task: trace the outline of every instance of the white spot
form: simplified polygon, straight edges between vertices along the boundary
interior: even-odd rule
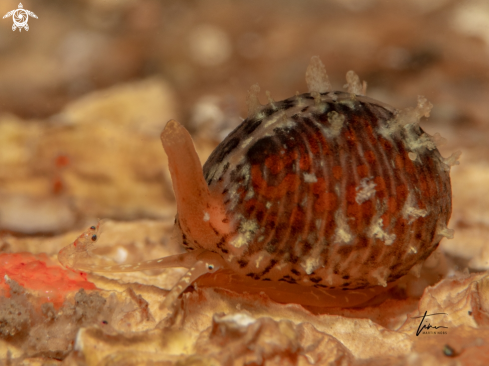
[[[360,181],[360,186],[355,188],[358,191],[355,199],[358,204],[361,204],[374,196],[376,191],[375,190],[376,185],[373,181],[369,180],[372,178],[365,178]]]
[[[250,87],[246,101],[246,103],[248,107],[248,116],[252,116],[254,115],[260,110],[261,106],[258,99],[258,93],[260,92],[260,88],[258,84],[255,84]]]
[[[190,53],[194,61],[200,65],[205,66],[216,66],[222,64],[231,56],[232,48],[232,43],[228,34],[222,29],[214,25],[208,24],[201,24],[190,29],[189,42]]]
[[[379,239],[383,241],[385,245],[391,245],[394,241],[397,235],[393,234],[389,235],[383,229],[383,219],[379,218],[370,226],[368,233],[369,236],[375,238]]]
[[[392,134],[396,133],[402,128],[404,128],[406,133],[405,141],[410,150],[414,150],[427,147],[427,148],[432,149],[436,147],[430,136],[426,134],[418,137],[417,130],[412,127],[419,125],[419,122],[422,117],[428,117],[433,106],[424,96],[418,96],[417,107],[409,107],[399,111],[393,120],[389,121],[387,126],[379,128],[379,133],[384,137],[390,139]]]
[[[267,128],[272,125],[276,123],[283,118],[284,114],[277,113],[269,117],[268,121],[265,123],[263,127],[266,128]]]
[[[347,106],[349,109],[354,110],[356,106],[356,105],[353,98],[352,100],[351,98],[349,99],[341,99],[337,102],[340,104]],[[354,94],[350,94],[354,97],[356,96]]]
[[[417,158],[417,154],[413,152],[409,152],[408,155],[409,159],[413,161],[415,161]]]
[[[365,95],[366,93],[366,88],[367,86],[365,81],[362,83],[359,77],[354,71],[351,70],[347,72],[346,77],[347,83],[344,87],[350,93],[358,95]]]
[[[245,164],[242,168],[242,174],[241,174],[244,179],[244,183],[245,185],[249,185],[249,182],[251,178],[251,173],[250,175],[251,170],[251,166],[249,164]]]
[[[378,268],[378,269],[374,271],[371,275],[373,284],[379,285],[384,287],[388,286],[386,280],[390,271],[386,268]]]
[[[203,219],[206,223],[207,222],[210,220],[210,216],[208,212],[204,211],[204,215]]]
[[[343,243],[347,244],[348,243],[352,240],[353,236],[345,218],[341,211],[337,211],[335,215],[336,230],[335,231],[335,242],[339,243]]]
[[[447,158],[440,158],[441,163],[444,164],[445,170],[446,171],[450,171],[451,166],[458,165],[461,163],[458,161],[462,153],[461,151],[457,151],[453,153]]]
[[[121,263],[125,262],[128,256],[128,252],[125,248],[121,247],[117,247],[115,258],[114,258],[117,263]]]
[[[432,150],[436,149],[436,145],[434,141],[431,136],[425,133],[418,137],[417,135],[415,136],[417,137],[413,138],[413,141],[408,140],[408,145],[411,149],[416,150],[426,148],[431,151]]]
[[[337,111],[332,111],[327,114],[328,120],[330,123],[330,127],[328,130],[328,136],[333,137],[337,137],[340,133],[345,121],[345,116],[336,112]]]
[[[266,208],[269,209],[271,208],[272,204],[272,203],[268,201],[266,204]]]
[[[249,243],[254,237],[259,228],[258,224],[256,220],[244,220],[240,222],[239,233],[231,242],[231,243],[235,248],[239,248],[245,245],[248,245]]]
[[[286,129],[291,129],[295,127],[297,125],[296,122],[293,121],[287,118],[286,115],[284,115],[285,117],[283,122],[278,126],[275,128]]]
[[[164,258],[157,260],[157,263],[160,263],[164,261]]]
[[[261,261],[264,257],[264,255],[262,252],[258,257],[256,261],[256,268],[259,268],[259,265]]]
[[[454,231],[453,229],[449,229],[445,226],[443,225],[442,227],[441,225],[438,227],[437,234],[447,238],[448,239],[453,239],[454,237]]]
[[[305,173],[303,174],[304,178],[304,181],[308,183],[315,183],[317,182],[317,178],[315,174],[311,173]]]
[[[244,313],[234,313],[236,314],[232,314],[226,315],[220,318],[218,317],[214,317],[214,321],[217,323],[230,323],[238,327],[246,327],[256,322],[256,319],[251,317],[248,315]]]
[[[327,94],[327,96],[334,102],[336,102],[338,97],[334,91]]]
[[[248,138],[242,142],[241,147],[241,148],[245,148],[253,139],[254,137],[252,136]]]
[[[252,187],[253,186],[250,186],[247,192],[247,193],[244,198],[245,201],[250,199],[254,197],[254,191]]]
[[[271,96],[271,95],[270,91],[266,91],[265,93],[269,102],[270,106],[275,110],[276,109],[275,102]]]
[[[306,83],[308,87],[309,92],[323,93],[328,91],[332,88],[324,65],[318,56],[313,56],[307,68],[306,73]]]
[[[304,260],[301,264],[301,266],[305,271],[307,275],[309,275],[315,271],[316,269],[320,267],[321,263],[320,258],[317,256],[310,256]]]
[[[316,107],[321,105],[322,97],[320,92],[316,91],[311,91],[310,93],[314,100],[315,105]]]
[[[403,216],[406,220],[409,217],[411,217],[409,223],[413,223],[412,222],[420,217],[425,217],[428,213],[429,212],[425,209],[420,209],[416,207],[415,199],[414,198],[412,194],[409,194],[405,204],[402,210]]]

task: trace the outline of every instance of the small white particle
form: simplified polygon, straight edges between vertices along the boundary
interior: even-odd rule
[[[203,220],[206,222],[210,220],[210,216],[208,212],[204,211],[204,215]]]
[[[379,239],[383,241],[385,245],[391,245],[394,241],[397,235],[393,234],[389,235],[383,229],[383,219],[380,218],[372,224],[369,229],[368,235],[371,237]]]
[[[357,187],[356,186],[357,194],[355,199],[358,204],[362,204],[362,203],[367,201],[375,195],[376,191],[375,189],[376,185],[374,182],[370,181],[371,178],[365,178],[360,181],[360,185],[361,186]]]
[[[236,314],[232,314],[226,315],[220,318],[216,317],[214,317],[214,321],[218,323],[227,323],[236,327],[246,327],[256,322],[256,319],[255,319],[244,313],[234,313]]]
[[[317,178],[314,173],[305,173],[303,174],[304,178],[304,181],[308,183],[315,183],[317,182]]]
[[[127,258],[129,253],[128,252],[125,248],[121,247],[118,247],[116,253],[115,260],[117,263],[121,263],[125,262]]]
[[[260,254],[256,261],[256,268],[259,268],[259,265],[264,256],[263,252],[262,254]]]

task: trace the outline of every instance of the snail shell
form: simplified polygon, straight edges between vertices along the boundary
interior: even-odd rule
[[[162,134],[163,145],[168,155],[178,212],[175,223],[176,234],[188,253],[138,264],[136,270],[158,266],[183,266],[191,269],[175,288],[173,299],[202,274],[222,269],[249,286],[266,282],[292,293],[297,289],[317,289],[331,294],[344,290],[367,291],[372,288],[384,287],[406,274],[415,265],[423,262],[435,249],[443,237],[453,235],[447,226],[451,213],[451,191],[449,169],[456,162],[456,156],[444,160],[436,148],[435,140],[421,129],[418,119],[428,115],[432,105],[420,96],[417,107],[401,111],[361,95],[365,88],[354,73],[347,74],[348,92],[330,91],[326,73],[319,59],[313,58],[306,75],[310,91],[278,102],[271,100],[265,107],[258,104],[256,94],[258,88],[254,87],[248,100],[251,115],[221,142],[209,157],[202,170],[189,134],[177,121],[169,121]],[[115,265],[106,271],[117,270]]]
[[[322,93],[315,98],[310,94],[304,94],[268,105],[252,117],[247,119],[216,148],[204,165],[204,175],[210,190],[221,194],[225,207],[226,216],[234,230],[215,243],[214,251],[220,254],[233,269],[242,275],[264,281],[282,281],[326,288],[358,289],[391,282],[406,274],[412,266],[428,257],[440,242],[439,227],[446,227],[451,211],[451,192],[449,174],[436,147],[417,124],[402,126],[395,122],[395,110],[370,99],[341,92]],[[188,239],[183,242],[187,248],[200,248],[199,241],[186,229],[181,230]]]

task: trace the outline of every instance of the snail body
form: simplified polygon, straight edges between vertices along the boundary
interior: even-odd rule
[[[310,92],[279,101],[260,106],[253,91],[248,99],[250,116],[221,142],[209,157],[202,170],[190,136],[182,125],[170,120],[160,136],[168,157],[178,212],[175,222],[176,235],[187,253],[136,264],[100,268],[78,266],[69,260],[73,248],[60,255],[60,261],[81,269],[96,271],[127,271],[161,267],[188,267],[189,271],[174,288],[166,301],[174,301],[186,287],[204,275],[199,282],[232,288],[263,289],[279,300],[326,306],[349,306],[361,304],[409,272],[412,267],[421,263],[434,251],[443,237],[449,237],[453,234],[447,227],[451,212],[450,166],[455,164],[456,157],[444,159],[436,148],[435,139],[424,132],[419,125],[419,118],[429,115],[431,105],[420,96],[417,107],[400,111],[360,94],[365,88],[352,73],[347,74],[348,92],[329,91],[329,83],[321,62],[314,57],[305,76]],[[78,241],[90,240],[93,230]]]

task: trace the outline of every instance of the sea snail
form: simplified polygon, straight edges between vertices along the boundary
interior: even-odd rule
[[[135,264],[103,267],[80,263],[77,259],[96,239],[98,227],[93,226],[59,254],[60,262],[69,267],[95,272],[136,271],[154,268],[183,267],[190,268],[164,300],[168,306],[192,283],[250,292],[263,291],[277,301],[323,306],[353,306],[362,304],[419,265],[434,251],[443,237],[451,237],[453,232],[447,226],[451,213],[450,166],[457,164],[458,152],[445,160],[437,150],[435,138],[424,132],[419,125],[420,118],[429,116],[432,105],[420,96],[417,107],[400,111],[362,95],[366,87],[351,70],[347,75],[347,92],[332,91],[323,65],[318,57],[313,57],[306,73],[309,92],[280,101],[269,100],[268,105],[260,106],[256,94],[259,88],[254,85],[248,99],[249,117],[225,138],[212,153],[202,169],[191,138],[186,129],[174,120],[168,122],[160,137],[167,155],[178,209],[174,229],[186,253]]]

